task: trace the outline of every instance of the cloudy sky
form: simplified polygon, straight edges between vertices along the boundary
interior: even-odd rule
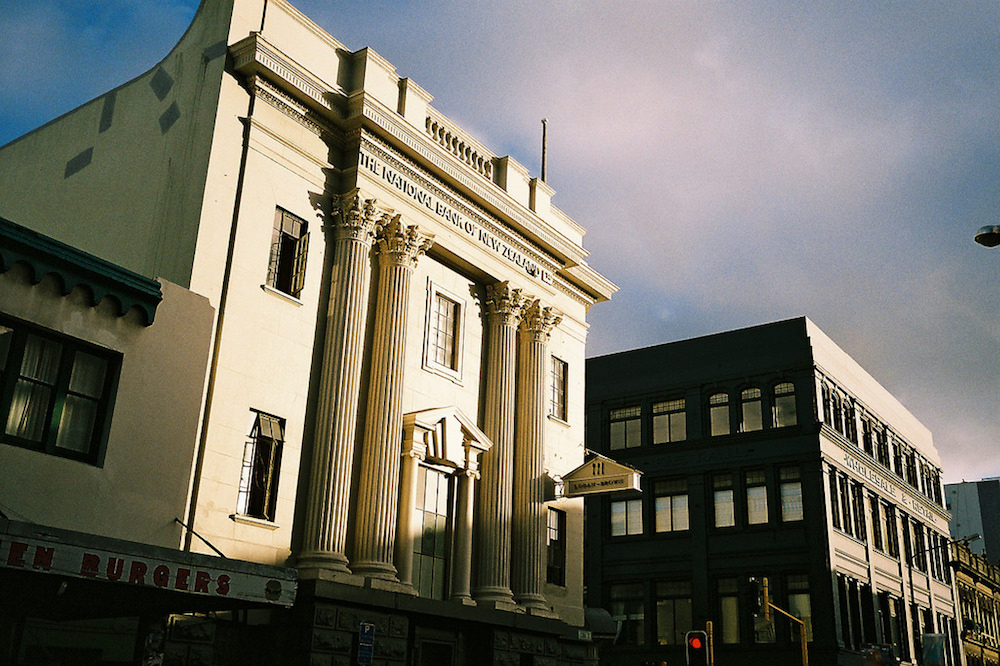
[[[433,105],[498,154],[510,154],[537,175],[540,161],[540,118],[549,118],[548,175],[558,206],[586,227],[590,263],[622,288],[614,299],[591,310],[590,356],[803,315],[809,316],[933,431],[948,482],[1000,475],[1000,249],[986,250],[971,240],[977,227],[1000,222],[1000,2],[711,2],[560,0],[467,3],[299,0],[294,4],[352,50],[369,45],[434,96]],[[0,145],[150,68],[179,38],[197,7],[197,0],[0,0]]]

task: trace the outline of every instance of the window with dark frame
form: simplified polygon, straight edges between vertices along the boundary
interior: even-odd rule
[[[813,638],[812,616],[811,609],[811,599],[809,589],[809,577],[805,574],[791,574],[787,576],[788,599],[789,612],[804,622],[807,642],[811,642]],[[789,622],[791,642],[796,643],[800,642],[801,635],[800,624]]]
[[[830,506],[831,516],[831,520],[834,528],[841,529],[842,525],[841,518],[838,479],[838,475],[835,467],[830,467],[828,474],[828,498]]]
[[[715,527],[720,528],[736,526],[733,484],[731,474],[713,476],[714,522]]]
[[[738,644],[740,640],[740,610],[737,578],[722,578],[717,581],[719,601],[719,608],[721,624],[719,634],[722,644]]]
[[[617,645],[642,645],[646,643],[644,615],[645,605],[644,583],[623,583],[610,585],[608,590],[609,612],[612,620],[616,622],[618,633],[616,640]]]
[[[640,406],[631,406],[623,408],[611,409],[609,413],[610,427],[610,450],[621,449],[639,447],[642,443],[641,415],[642,411]]]
[[[445,471],[422,464],[418,466],[416,501],[413,520],[419,531],[414,538],[412,583],[420,597],[444,600],[448,594],[447,583],[448,566],[451,549],[451,534],[454,499],[453,477]]]
[[[727,393],[721,392],[710,395],[709,399],[709,417],[710,435],[715,436],[728,435],[731,431],[729,403],[729,397]]]
[[[120,355],[19,321],[0,318],[0,415],[4,421],[3,442],[97,465],[110,421],[117,375],[120,364]]]
[[[869,498],[872,532],[872,543],[875,549],[884,552],[883,531],[882,517],[880,509],[881,503],[877,495],[871,494]]]
[[[747,508],[747,525],[767,524],[769,519],[766,477],[765,470],[752,470],[745,472],[744,477]]]
[[[653,444],[677,442],[686,440],[686,402],[681,398],[652,404],[653,424]]]
[[[307,221],[279,208],[275,212],[267,277],[267,285],[271,288],[298,299],[304,286],[308,242]]]
[[[787,466],[779,468],[779,485],[781,522],[789,522],[800,521],[804,519],[804,510],[800,468],[796,466]]]
[[[611,527],[611,536],[625,536],[643,534],[642,499],[635,499],[612,501],[610,505]]]
[[[774,386],[773,393],[773,426],[776,428],[793,426],[797,425],[797,416],[794,384],[790,382],[783,382]]]
[[[654,482],[654,501],[655,523],[654,530],[659,533],[668,532],[687,531],[689,527],[689,515],[688,511],[689,501],[687,480],[683,478],[658,481]]]
[[[548,583],[565,586],[566,555],[566,512],[558,509],[549,508],[547,514],[547,568],[546,579]]]
[[[741,423],[740,432],[749,432],[761,430],[763,427],[761,392],[759,388],[749,388],[741,391]]]
[[[285,419],[254,411],[252,424],[244,449],[244,454],[237,500],[237,513],[254,518],[274,522],[275,516],[281,456],[284,439]]]
[[[568,363],[552,355],[551,359],[550,402],[549,415],[566,422],[568,417],[567,404],[568,370]]]
[[[693,628],[692,611],[692,586],[690,581],[662,581],[656,583],[656,622],[657,644],[662,645],[682,645],[685,640],[685,634]]]
[[[435,364],[454,371],[458,368],[457,344],[460,304],[441,293],[434,293],[430,342],[431,360]]]

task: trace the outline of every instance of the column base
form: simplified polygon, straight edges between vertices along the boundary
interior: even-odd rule
[[[473,592],[474,599],[479,607],[516,612],[518,607],[509,588],[497,587],[489,587],[487,588],[481,588]]]
[[[548,617],[559,617],[549,605],[543,595],[535,594],[523,594],[521,595],[516,595],[515,599],[519,606],[523,607],[526,613],[533,616]]]
[[[478,606],[477,602],[469,596],[454,596],[449,599],[450,602],[460,605],[467,606]]]
[[[298,555],[295,565],[299,572],[300,579],[317,579],[328,580],[357,578],[359,584],[362,579],[353,575],[349,567],[347,557],[339,553],[318,551],[307,551]]]
[[[393,565],[375,561],[367,561],[361,560],[351,562],[351,571],[356,574],[368,578],[399,583],[399,580],[396,569]]]

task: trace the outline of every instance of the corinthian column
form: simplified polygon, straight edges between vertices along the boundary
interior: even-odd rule
[[[345,552],[360,382],[369,286],[371,277],[370,254],[376,218],[374,200],[364,200],[356,193],[346,196],[336,214],[333,251],[334,256],[324,344],[306,515],[302,545],[296,566],[308,576],[323,571],[350,573]]]
[[[513,522],[513,552],[512,573],[514,598],[531,613],[547,614],[548,608],[544,595],[546,564],[546,521],[544,499],[544,435],[546,422],[545,405],[548,355],[547,346],[551,330],[562,320],[549,307],[543,307],[536,299],[525,310],[520,346],[520,360],[518,382],[516,449],[514,455]]]
[[[513,469],[516,333],[524,300],[520,290],[510,289],[507,281],[487,286],[487,297],[484,304],[487,326],[484,431],[493,443],[492,449],[482,457],[478,499],[475,504],[475,538],[476,586],[473,593],[477,601],[512,607],[514,603],[510,585],[511,508],[513,480]]]
[[[432,244],[430,237],[420,234],[416,226],[404,226],[399,215],[390,218],[387,214],[380,225],[377,247],[379,266],[371,371],[363,443],[352,572],[374,578],[397,581],[397,571],[393,564],[403,427],[402,402],[405,333],[410,281],[418,259]]]

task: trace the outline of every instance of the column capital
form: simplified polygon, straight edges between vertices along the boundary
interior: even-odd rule
[[[523,314],[524,306],[528,302],[521,289],[511,289],[507,281],[491,284],[486,286],[487,294],[485,304],[487,318],[501,325],[516,326]]]
[[[406,225],[399,214],[393,215],[385,213],[377,224],[377,250],[380,260],[384,264],[404,266],[411,269],[415,268],[418,257],[426,252],[433,244],[433,235],[423,234],[416,225]]]
[[[362,199],[360,191],[356,190],[352,193],[348,194],[343,197],[334,211],[335,219],[335,237],[339,240],[343,240],[369,241],[374,234],[377,220],[376,213],[376,199]]]
[[[523,322],[526,330],[536,342],[547,342],[553,328],[561,322],[562,318],[553,308],[542,305],[540,300],[536,299],[527,304],[524,309]]]

